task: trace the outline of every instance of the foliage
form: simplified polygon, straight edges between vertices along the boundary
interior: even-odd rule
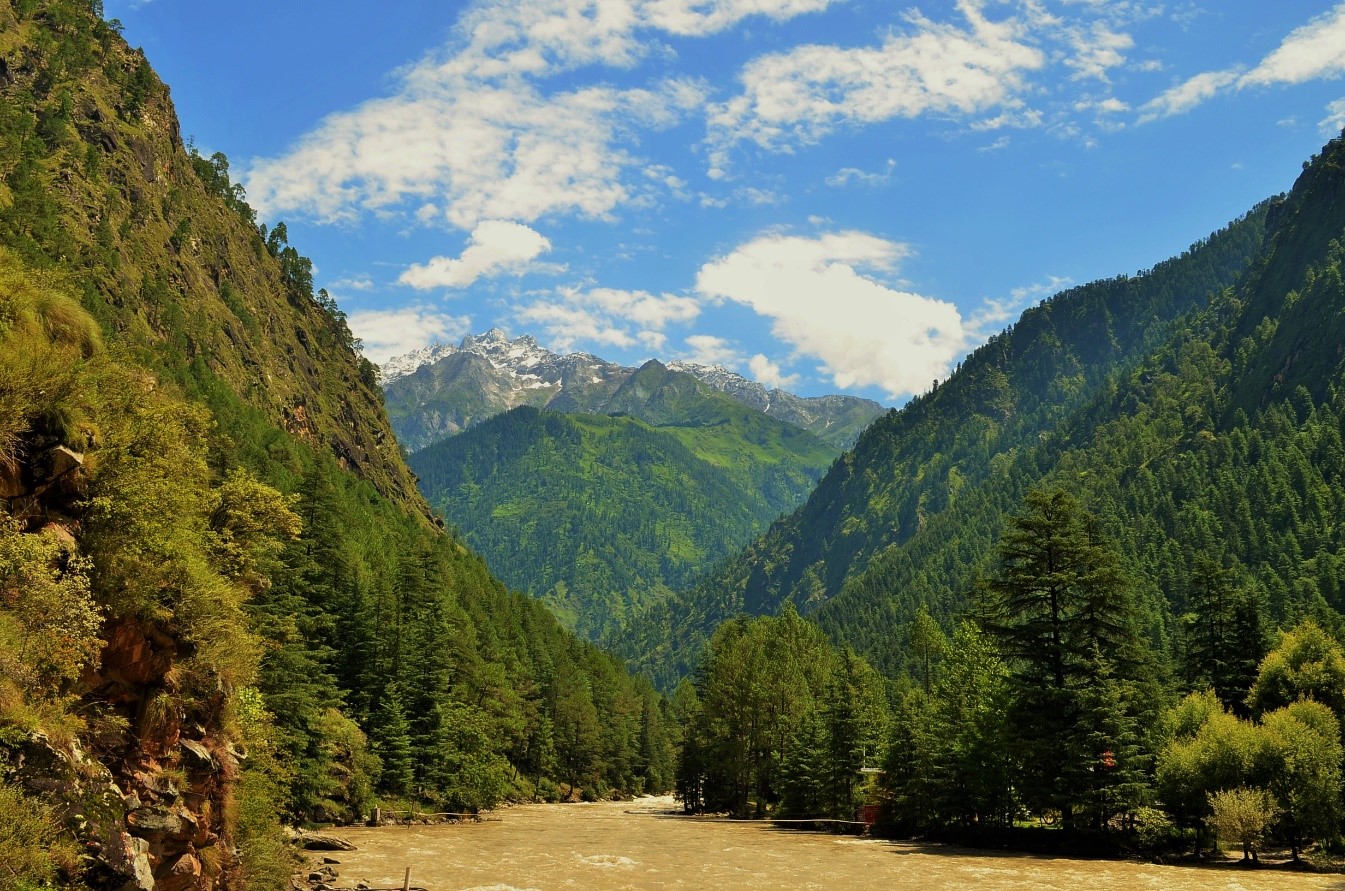
[[[547,600],[561,617],[588,637],[600,638],[620,629],[635,610],[667,595],[757,533],[782,512],[797,504],[833,457],[833,452],[813,437],[739,405],[724,396],[697,391],[685,417],[654,426],[635,418],[556,414],[523,407],[495,417],[413,455],[409,461],[428,500],[463,531],[466,542],[481,553],[504,582]]]
[[[999,546],[999,572],[987,583],[986,623],[1009,663],[1014,696],[1009,715],[1013,738],[1025,772],[1024,799],[1038,810],[1059,809],[1068,828],[1076,806],[1091,809],[1094,828],[1104,828],[1116,813],[1126,813],[1145,803],[1147,782],[1140,730],[1147,717],[1142,703],[1152,700],[1154,673],[1138,631],[1138,616],[1115,549],[1100,536],[1096,521],[1063,491],[1031,491],[1021,512],[1011,517]]]
[[[673,673],[687,671],[701,643],[718,622],[743,610],[753,614],[773,612],[786,600],[815,613],[833,639],[855,648],[889,677],[911,668],[905,639],[890,632],[912,621],[921,603],[948,628],[977,572],[987,568],[1002,521],[1071,441],[1071,418],[1114,391],[1117,377],[1163,343],[1183,315],[1203,305],[1208,295],[1231,285],[1261,247],[1266,210],[1263,205],[1179,256],[1133,276],[1122,276],[1072,288],[1025,312],[1017,323],[971,354],[948,380],[870,425],[851,451],[835,462],[805,505],[665,608],[658,606],[640,621],[650,626],[626,651],[643,657],[638,641],[672,640],[647,663],[674,661]],[[1106,464],[1108,476],[1143,464],[1143,456],[1135,462]]]
[[[73,868],[78,855],[71,843],[61,840],[59,822],[50,806],[24,795],[19,789],[0,780],[0,889],[7,891],[33,891],[55,880],[59,870]]]
[[[1259,715],[1288,706],[1302,699],[1311,699],[1329,708],[1339,721],[1345,718],[1345,649],[1314,622],[1309,620],[1281,634],[1278,643],[1262,662],[1251,689],[1246,698],[1254,714]]]
[[[98,637],[103,619],[89,592],[88,563],[53,534],[24,534],[16,521],[0,511],[0,724],[13,723],[30,730],[44,724],[49,733],[72,719],[63,713],[73,699],[76,680],[94,663],[104,643]]]
[[[1237,842],[1243,847],[1244,861],[1254,861],[1258,859],[1258,851],[1266,831],[1276,818],[1277,811],[1273,798],[1263,790],[1240,787],[1209,794],[1209,826],[1216,836]]]
[[[761,815],[778,806],[791,815],[851,818],[856,800],[856,780],[867,753],[879,761],[888,715],[881,682],[871,668],[852,653],[835,653],[815,627],[788,609],[779,617],[735,621],[721,626],[708,646],[695,690],[680,690],[676,703],[682,718],[684,736],[677,774],[677,794],[688,810],[728,811],[738,816]]]

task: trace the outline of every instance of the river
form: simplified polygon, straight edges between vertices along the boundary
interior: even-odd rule
[[[646,798],[633,802],[519,806],[496,811],[482,824],[350,828],[339,832],[360,850],[338,853],[339,887],[350,888],[362,881],[375,888],[400,887],[409,865],[412,884],[434,891],[516,891],[654,889],[842,889],[846,891],[938,891],[971,887],[991,891],[1030,889],[1162,889],[1166,891],[1345,891],[1345,877],[1236,868],[1200,868],[1008,854],[784,830],[765,825],[691,819],[676,816],[671,798]]]

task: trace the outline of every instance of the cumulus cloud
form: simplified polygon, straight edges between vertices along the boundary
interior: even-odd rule
[[[748,367],[753,378],[764,386],[776,389],[789,389],[796,386],[800,379],[798,374],[787,375],[782,372],[780,365],[772,361],[763,354],[757,354],[748,359]]]
[[[1295,84],[1345,73],[1345,2],[1335,8],[1292,32],[1280,46],[1240,79],[1239,86],[1282,84]]]
[[[442,287],[460,288],[468,286],[482,277],[505,273],[521,274],[533,267],[533,260],[552,249],[550,241],[528,226],[508,221],[493,220],[483,222],[474,229],[467,246],[459,258],[435,257],[424,265],[416,264],[404,271],[397,281],[420,290]]]
[[[1107,71],[1126,64],[1125,51],[1134,47],[1134,40],[1129,34],[1115,30],[1103,22],[1092,22],[1091,27],[1070,29],[1067,33],[1068,41],[1075,53],[1065,60],[1065,64],[1074,70],[1074,79],[1094,79],[1104,82],[1108,81]]]
[[[485,82],[464,78],[456,80],[415,76],[399,95],[368,102],[351,111],[332,115],[284,156],[255,163],[247,180],[248,195],[264,215],[296,210],[325,222],[350,221],[366,210],[389,211],[414,207],[413,214],[422,224],[441,220],[467,231],[486,220],[510,219],[530,222],[550,214],[564,213],[599,219],[656,184],[626,173],[643,165],[622,146],[634,131],[669,127],[702,102],[702,85],[687,79],[667,80],[650,89],[623,90],[602,86],[548,95],[524,80]]]
[[[898,118],[912,118],[931,113],[972,114],[1003,105],[1024,88],[1025,74],[1046,64],[1042,51],[1024,41],[1019,22],[991,22],[972,0],[957,3],[968,27],[935,22],[914,11],[906,14],[907,32],[889,34],[878,47],[848,48],[825,45],[806,45],[754,59],[741,71],[742,94],[710,108],[709,119],[712,175],[727,168],[729,149],[746,139],[766,149],[786,151],[794,144],[814,142],[840,126],[871,123]]]
[[[702,267],[695,288],[703,297],[735,301],[772,320],[772,333],[799,353],[821,360],[823,370],[840,388],[879,386],[893,398],[925,390],[933,379],[945,376],[952,361],[964,351],[968,334],[956,308],[949,303],[890,287],[877,277],[892,273],[909,248],[856,230],[811,237],[767,234]]]
[[[1143,106],[1138,122],[1145,123],[1158,119],[1184,113],[1212,98],[1221,91],[1237,82],[1239,73],[1234,70],[1200,73],[1169,89]]]
[[[391,310],[366,310],[349,313],[347,320],[351,331],[363,341],[363,353],[372,363],[381,364],[392,358],[433,343],[458,339],[470,331],[471,318],[464,316],[454,316],[426,307],[405,307]]]
[[[483,221],[505,219],[531,222],[552,213],[602,219],[629,202],[647,200],[651,191],[678,187],[637,175],[645,167],[631,149],[644,131],[668,129],[704,104],[707,87],[694,78],[666,78],[643,88],[621,89],[601,84],[572,89],[546,90],[547,79],[585,66],[632,67],[662,35],[700,36],[720,31],[755,15],[779,21],[827,8],[832,0],[500,0],[477,4],[460,18],[450,44],[402,72],[395,93],[331,115],[282,156],[254,161],[245,182],[250,199],[264,216],[297,211],[324,222],[351,221],[368,211],[400,211],[425,226],[443,222],[468,231]]]
[[[371,277],[366,274],[359,274],[332,281],[326,287],[331,291],[372,291],[375,286]]]
[[[553,293],[516,309],[518,320],[540,326],[557,349],[570,350],[581,344],[609,345],[625,349],[640,345],[656,350],[663,349],[667,339],[664,329],[670,325],[688,323],[700,315],[701,307],[697,300],[689,296],[603,288],[559,288]]]
[[[1251,70],[1236,68],[1201,73],[1170,89],[1142,107],[1141,123],[1186,112],[1226,90],[1260,86],[1293,85],[1313,80],[1335,77],[1345,73],[1345,3],[1340,3],[1333,9],[1291,32],[1276,49],[1266,56]]]

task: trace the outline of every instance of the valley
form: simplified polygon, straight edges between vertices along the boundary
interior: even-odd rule
[[[430,890],[583,887],[1337,888],[1345,814],[1345,142],[1340,100],[1275,185],[1173,222],[1202,183],[1173,184],[1139,212],[1125,202],[1149,183],[1121,151],[1093,180],[1125,183],[1079,213],[1073,190],[1030,226],[1039,199],[1009,201],[1014,223],[973,240],[996,190],[969,188],[967,173],[1025,157],[1000,183],[1052,191],[1081,164],[1216,99],[1273,104],[1284,71],[1345,72],[1345,6],[1287,27],[1275,5],[1240,10],[1282,41],[1263,66],[1213,69],[1134,104],[1079,95],[1046,120],[1018,97],[993,110],[945,96],[939,126],[965,123],[967,144],[930,132],[928,164],[961,153],[937,200],[904,200],[927,185],[914,167],[824,169],[811,154],[841,120],[723,132],[724,122],[794,105],[716,97],[708,79],[672,73],[718,54],[683,50],[724,30],[764,53],[717,87],[737,91],[759,64],[788,65],[787,18],[827,14],[827,3],[478,2],[464,10],[417,4],[452,40],[388,71],[387,94],[316,115],[319,129],[236,162],[197,143],[150,56],[228,37],[193,4],[122,2],[123,15],[197,26],[139,49],[101,0],[0,0],[0,891],[293,891],[299,827],[347,831],[361,849],[340,856],[344,882],[396,887],[407,865]],[[1133,48],[1133,4],[1014,2],[952,4],[947,22],[854,6],[891,54],[966,54],[952,77],[873,91],[888,98],[964,89],[963,77],[1017,89],[1018,75],[985,74],[987,57],[1121,90],[1100,72]],[[260,122],[347,83],[319,65],[261,63],[247,55],[176,68],[185,82],[282,71],[246,104]],[[662,66],[657,84],[538,88],[559,72],[578,83],[611,67]],[[484,815],[479,825],[360,828],[378,810]],[[769,821],[850,821],[861,807],[875,822],[866,838],[785,832]],[[1259,120],[1246,145],[1288,145],[1319,107]],[[711,167],[696,173],[646,157],[665,136]],[[1061,166],[1037,161],[1076,138],[1085,111],[1098,138]],[[1152,231],[1176,227],[1187,247],[1131,256]],[[1084,283],[1041,269],[1094,246]],[[1144,23],[1183,36],[1191,23],[1154,6]],[[1025,850],[1100,851],[1109,860],[1030,856]],[[751,181],[755,168],[789,161],[790,173]],[[1268,174],[1240,157],[1218,175]],[[1136,80],[1164,69],[1154,58],[1126,69]],[[1110,50],[1071,56],[1086,38]]]

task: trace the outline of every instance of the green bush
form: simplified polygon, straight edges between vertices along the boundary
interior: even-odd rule
[[[0,782],[0,891],[26,891],[54,881],[60,871],[71,869],[77,861],[73,843],[60,837],[58,821],[50,809],[40,802],[29,798],[12,786]]]

